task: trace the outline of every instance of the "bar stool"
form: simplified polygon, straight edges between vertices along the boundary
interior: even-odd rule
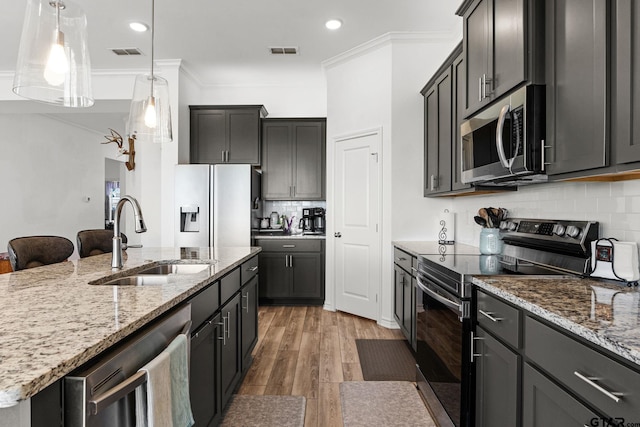
[[[81,230],[77,234],[77,245],[79,256],[82,258],[112,252],[112,241],[114,233],[112,230],[100,229]],[[128,240],[125,234],[121,232],[122,243],[126,244]]]
[[[30,268],[57,263],[67,260],[74,253],[74,245],[69,239],[58,236],[28,236],[24,237],[15,238],[9,241],[7,246],[9,255],[9,258],[13,271],[17,271]]]

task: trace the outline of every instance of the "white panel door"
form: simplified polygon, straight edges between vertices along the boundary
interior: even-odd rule
[[[379,130],[335,141],[335,189],[334,193],[335,207],[335,262],[336,306],[338,310],[377,320],[379,313],[378,295],[381,281],[381,263],[380,239],[378,230],[380,206],[379,187],[379,150],[381,134]]]

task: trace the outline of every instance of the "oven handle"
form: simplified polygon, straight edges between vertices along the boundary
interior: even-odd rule
[[[431,297],[445,305],[449,307],[458,311],[458,313],[462,314],[462,304],[456,302],[442,296],[430,289],[420,280],[420,276],[417,277],[416,285],[419,289],[426,293]]]
[[[498,121],[496,129],[496,147],[500,162],[506,169],[511,169],[514,159],[507,160],[504,150],[504,144],[502,135],[506,116],[509,113],[510,107],[508,104],[503,106],[499,114]]]

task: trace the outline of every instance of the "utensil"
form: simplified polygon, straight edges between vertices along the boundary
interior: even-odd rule
[[[492,223],[489,215],[486,208],[480,208],[478,212],[478,215],[485,220],[486,224],[487,227],[492,228],[493,228],[493,224]]]
[[[477,224],[482,226],[483,227],[487,227],[487,223],[485,219],[479,216],[474,216],[474,219]]]
[[[499,225],[500,221],[499,214],[499,210],[495,208],[491,207],[485,209],[489,217],[491,225],[491,228],[497,227]]]

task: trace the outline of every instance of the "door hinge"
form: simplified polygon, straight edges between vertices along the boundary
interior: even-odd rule
[[[377,164],[378,162],[378,154],[376,151],[375,153],[371,153],[372,156],[375,156],[375,160]]]
[[[378,232],[378,224],[376,224],[376,232]]]

